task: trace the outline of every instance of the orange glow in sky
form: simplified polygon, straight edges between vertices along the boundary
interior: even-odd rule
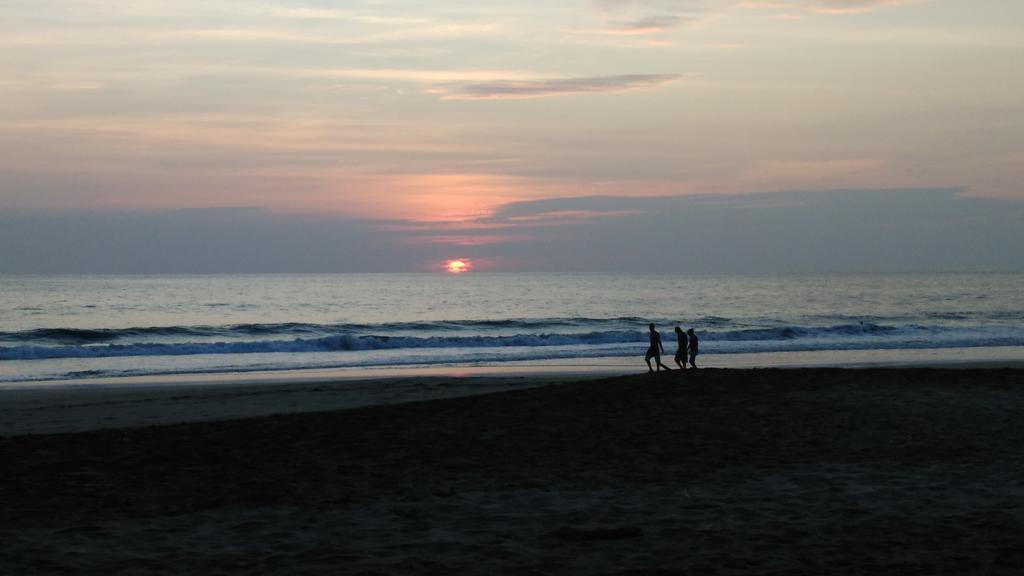
[[[447,261],[445,265],[446,271],[453,274],[460,274],[469,271],[471,268],[471,264],[469,260],[465,259],[455,259]]]

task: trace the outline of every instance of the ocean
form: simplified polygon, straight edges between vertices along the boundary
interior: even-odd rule
[[[181,374],[416,366],[477,366],[529,361],[579,362],[585,359],[637,357],[641,369],[648,322],[656,323],[670,357],[675,350],[674,326],[696,329],[704,355],[833,351],[906,350],[1024,346],[1024,273],[747,275],[499,274],[469,272],[462,274],[208,275],[190,276],[0,276],[0,382]]]

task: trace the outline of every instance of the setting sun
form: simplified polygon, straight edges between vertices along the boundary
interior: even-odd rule
[[[448,273],[459,274],[468,271],[471,266],[469,260],[459,259],[449,260],[445,266]]]

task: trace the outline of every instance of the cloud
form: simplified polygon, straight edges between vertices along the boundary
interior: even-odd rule
[[[425,243],[455,246],[480,246],[492,244],[507,244],[517,242],[534,242],[536,238],[528,235],[470,234],[441,234],[414,235],[405,239],[406,244],[418,244]]]
[[[597,34],[615,36],[654,36],[668,33],[685,26],[708,20],[737,8],[755,9],[770,12],[770,17],[777,19],[799,19],[808,13],[829,14],[853,14],[871,11],[887,6],[899,5],[923,0],[593,0],[592,4],[604,24],[597,28],[570,30],[577,34]]]
[[[651,35],[663,33],[725,13],[737,7],[742,8],[768,10],[776,12],[772,17],[797,18],[807,12],[826,14],[850,14],[866,12],[887,6],[898,5],[920,0],[593,0],[594,9],[605,19],[606,25],[598,30],[586,30],[585,32],[615,35]]]
[[[576,198],[554,198],[508,203],[497,209],[485,220],[492,223],[513,222],[538,222],[560,223],[564,215],[573,215],[579,218],[590,218],[648,213],[651,203],[657,199],[651,197],[629,198],[618,196],[588,196]]]
[[[574,32],[579,33],[632,36],[646,36],[662,34],[696,22],[728,8],[729,0],[593,0],[593,6],[604,22],[600,28],[578,30]]]
[[[958,270],[1024,270],[1024,254],[1015,248],[1024,242],[1024,202],[962,197],[958,188],[936,189],[868,189],[747,194],[727,196],[605,197],[559,198],[510,204],[496,211],[491,220],[510,222],[509,234],[515,233],[517,220],[536,222],[547,216],[570,212],[589,212],[606,216],[577,222],[571,228],[554,219],[549,228],[531,227],[537,239],[531,247],[533,268],[548,270],[582,270],[722,272],[919,271]],[[507,249],[502,255],[515,255],[521,250]]]
[[[468,69],[416,69],[394,68],[296,68],[281,72],[272,70],[268,72],[315,78],[338,78],[362,80],[420,82],[442,83],[447,82],[482,82],[504,80],[529,80],[536,77],[527,73],[510,70]]]
[[[746,0],[739,3],[739,6],[745,8],[790,11],[795,10],[805,10],[817,13],[828,14],[850,14],[867,12],[887,6],[906,4],[913,0]],[[796,16],[790,12],[789,16]]]
[[[606,27],[593,29],[569,29],[568,32],[575,34],[592,34],[616,36],[644,36],[660,34],[682,26],[695,20],[694,18],[669,14],[663,14],[644,17],[633,20],[609,23]]]
[[[730,0],[594,0],[593,4],[599,11],[612,13],[632,10],[637,11],[659,11],[665,13],[682,13],[686,12],[695,13],[710,11],[730,4]]]
[[[429,90],[440,95],[443,99],[450,100],[519,99],[524,99],[599,93],[613,93],[653,89],[681,78],[679,74],[634,74],[626,75],[525,80],[500,80],[475,82],[438,84]]]
[[[809,8],[813,11],[823,13],[839,14],[864,12],[876,9],[885,6],[904,4],[909,0],[818,0],[810,4]]]
[[[938,189],[877,189],[765,193],[727,196],[601,197],[557,198],[504,204],[475,226],[455,223],[303,215],[252,209],[211,209],[146,212],[67,212],[59,214],[0,212],[0,273],[347,272],[426,271],[453,257],[472,259],[477,269],[554,271],[685,272],[755,272],[1024,270],[1024,202],[963,197],[956,188]]]
[[[875,172],[886,164],[883,159],[876,158],[854,158],[850,159],[835,159],[810,161],[804,160],[769,160],[757,162],[743,177],[747,180],[752,182],[765,181],[780,181],[792,183],[800,182],[833,181],[838,178],[861,176]]]

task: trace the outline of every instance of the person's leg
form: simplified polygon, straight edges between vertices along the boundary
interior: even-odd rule
[[[691,354],[690,357],[690,362],[691,368],[697,368],[696,361],[695,363],[696,358],[696,354]]]
[[[654,371],[650,361],[652,357],[652,355],[648,350],[648,352],[645,356],[645,361],[648,367],[650,373],[653,373]]]

